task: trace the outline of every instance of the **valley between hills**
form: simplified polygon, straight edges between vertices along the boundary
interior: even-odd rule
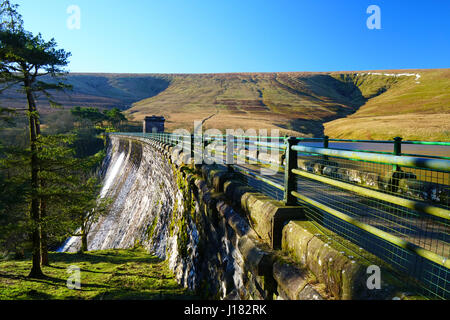
[[[66,109],[76,106],[88,106],[100,108],[118,107],[124,110],[129,120],[139,122],[147,115],[163,115],[166,119],[166,128],[169,132],[181,127],[192,131],[194,121],[203,121],[204,130],[211,128],[223,129],[278,129],[280,134],[313,137],[327,135],[332,138],[353,139],[391,139],[397,135],[409,140],[446,141],[450,140],[450,69],[420,69],[416,70],[391,70],[327,72],[236,73],[220,74],[89,74],[73,73],[66,76],[67,82],[73,86],[73,91],[55,94],[55,99]],[[0,94],[0,105],[6,107],[23,108],[25,101],[15,88]],[[41,113],[46,114],[62,110],[53,108],[42,98],[38,98]]]

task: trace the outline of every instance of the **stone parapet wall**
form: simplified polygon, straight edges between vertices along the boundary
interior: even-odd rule
[[[131,189],[142,194],[135,198],[136,206],[146,198],[147,180],[160,184],[158,190],[164,190],[160,197],[164,202],[158,209],[145,207],[146,212],[129,211],[138,217],[126,217],[135,224],[145,220],[145,225],[135,229],[140,233],[135,240],[152,252],[167,260],[180,283],[207,298],[230,299],[381,299],[404,298],[410,296],[403,284],[385,272],[382,264],[382,289],[369,290],[366,284],[368,278],[367,267],[378,260],[374,256],[352,245],[331,232],[325,234],[309,221],[305,220],[302,206],[286,206],[239,183],[224,166],[216,165],[193,166],[189,156],[166,144],[136,137],[124,137],[112,136],[109,151],[113,154],[119,145],[124,150],[127,141],[132,150],[144,150],[143,158],[154,157],[148,161],[152,169],[139,171],[146,175],[136,178],[145,189]],[[122,212],[119,219],[124,219],[126,213]],[[141,149],[132,146],[136,144],[142,144]],[[152,186],[152,192],[158,191]]]

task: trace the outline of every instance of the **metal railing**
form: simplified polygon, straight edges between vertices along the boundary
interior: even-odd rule
[[[214,136],[180,135],[165,133],[118,133],[124,135],[153,139],[168,144],[189,153],[199,163],[211,161],[228,166],[235,174],[236,179],[288,205],[302,205],[308,218],[332,238],[332,231],[374,254],[397,271],[408,276],[423,290],[423,294],[432,298],[448,299],[450,295],[449,277],[450,273],[450,142],[434,142],[404,141],[397,137],[393,141],[347,140],[320,138],[273,137],[218,135]],[[404,153],[401,148],[410,145],[432,146],[439,148],[440,155],[430,154]],[[368,150],[372,144],[378,145],[378,150]],[[350,144],[356,143],[358,148],[352,149]],[[361,149],[361,143],[368,149]],[[379,145],[385,146],[380,151]]]

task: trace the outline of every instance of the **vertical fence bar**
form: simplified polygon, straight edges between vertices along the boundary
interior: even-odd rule
[[[324,136],[323,143],[323,148],[329,148],[329,136]],[[325,161],[329,160],[328,156],[324,155],[323,158]]]
[[[200,148],[200,154],[199,158],[200,160],[200,164],[203,164],[203,162],[205,151],[205,142],[203,132],[201,134],[201,138],[200,143],[201,141]]]
[[[249,163],[247,158],[245,157],[247,156],[251,156],[250,149],[250,137],[246,137],[244,140],[244,154],[243,152],[244,158],[243,157],[244,163]]]
[[[190,136],[190,154],[191,160],[194,160],[195,158],[195,136],[196,135],[192,134]]]
[[[323,148],[329,148],[329,136],[324,136],[323,140],[324,138],[323,144]]]
[[[394,140],[394,147],[393,154],[398,156],[401,155],[402,150],[401,149],[401,144],[402,138],[400,137],[395,137]],[[396,171],[400,171],[400,167],[396,164],[393,166],[393,170]]]
[[[229,172],[232,172],[232,166],[234,163],[234,136],[229,134],[227,134],[226,139],[226,164]]]
[[[289,137],[285,139],[286,151],[286,156],[285,160],[286,162],[285,166],[284,183],[284,201],[285,205],[296,205],[296,198],[290,193],[296,189],[296,176],[291,172],[298,167],[298,154],[296,150],[292,150],[292,146],[297,145],[299,141],[294,137]]]

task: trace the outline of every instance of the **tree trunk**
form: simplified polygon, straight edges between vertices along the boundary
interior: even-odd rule
[[[41,265],[45,266],[49,266],[48,251],[48,238],[47,233],[44,227],[42,227],[41,230]],[[41,198],[40,209],[41,219],[45,218],[46,214],[46,200]],[[45,187],[45,182],[41,179],[41,187]]]
[[[35,133],[34,129],[30,129],[31,147],[31,181],[32,191],[30,211],[30,216],[32,220],[33,224],[32,237],[32,250],[33,254],[32,263],[32,269],[28,277],[38,278],[43,276],[41,268],[41,239],[40,216],[39,208],[38,189],[38,174],[39,170],[37,154],[36,141]],[[30,117],[30,128],[32,128],[34,123],[32,117]]]
[[[38,192],[39,184],[39,164],[37,150],[37,137],[36,128],[37,120],[34,111],[36,109],[30,86],[30,81],[26,78],[24,82],[26,90],[28,103],[29,117],[30,144],[31,154],[31,185],[32,189],[31,194],[30,217],[33,223],[31,240],[32,238],[32,250],[33,254],[32,261],[32,268],[28,277],[35,278],[42,278],[44,275],[41,268],[41,234],[40,221],[39,198]]]
[[[41,265],[45,266],[49,266],[48,253],[48,238],[47,233],[44,226],[41,225]],[[41,220],[46,217],[46,200],[42,197],[40,197],[40,218]],[[35,118],[35,122],[36,136],[39,137],[41,133],[39,119]],[[33,111],[37,111],[35,100],[33,96],[31,96],[31,104]],[[44,179],[40,179],[41,189],[45,188],[45,183]],[[42,168],[39,169],[42,171]]]
[[[41,265],[45,266],[49,266],[48,251],[48,238],[45,226],[45,223],[41,228]],[[41,220],[45,218],[47,214],[47,210],[46,201],[42,196],[40,199],[40,212]],[[45,180],[41,178],[40,181],[41,189],[45,189]],[[40,133],[40,124],[36,122],[36,131],[39,136]],[[42,172],[42,167],[40,169]]]
[[[88,251],[87,236],[87,234],[84,226],[82,226],[81,235],[82,241],[81,245],[81,249],[80,252],[83,253],[87,251]]]

